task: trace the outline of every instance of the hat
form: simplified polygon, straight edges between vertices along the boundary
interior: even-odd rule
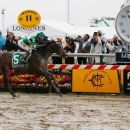
[[[45,36],[43,32],[39,32],[39,34],[38,32],[36,36],[40,38],[44,38]]]
[[[57,40],[62,41],[62,38],[60,37],[58,37]]]

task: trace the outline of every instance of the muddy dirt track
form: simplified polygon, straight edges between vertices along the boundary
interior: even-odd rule
[[[78,95],[70,94],[63,97],[62,98],[57,95],[53,95],[53,94],[49,96],[44,94],[18,94],[17,92],[18,97],[16,99],[12,99],[11,95],[7,93],[0,93],[0,130],[130,130],[130,97],[117,97],[111,96],[96,96]]]

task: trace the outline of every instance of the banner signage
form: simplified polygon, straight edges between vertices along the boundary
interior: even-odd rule
[[[116,52],[116,55],[115,59],[116,57],[116,62],[119,63],[130,63],[130,53],[128,51],[127,53],[121,52]]]
[[[41,17],[39,13],[37,11],[33,10],[25,10],[19,14],[18,18],[18,22],[21,27],[29,29],[37,27],[40,23],[41,21]]]
[[[72,92],[86,92],[103,93],[120,93],[120,89],[118,79],[117,70],[80,70],[76,69],[78,70],[73,70],[72,79]]]
[[[13,32],[18,31],[26,32],[29,30],[27,29],[20,26],[12,26],[12,29],[11,29]],[[30,29],[29,28],[30,32],[41,31],[45,31],[45,25],[40,25],[34,28]]]
[[[130,71],[126,70],[124,70],[124,94],[126,94],[130,93]]]

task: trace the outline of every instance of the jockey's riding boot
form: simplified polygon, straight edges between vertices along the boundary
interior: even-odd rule
[[[28,56],[28,52],[27,51],[24,55],[23,53],[23,57],[21,57],[20,61],[26,64],[27,63],[26,58]]]

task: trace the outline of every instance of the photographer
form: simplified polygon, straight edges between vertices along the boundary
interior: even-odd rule
[[[90,42],[92,44],[93,44],[96,36],[97,36],[97,32],[95,32],[94,31],[93,36]]]
[[[113,39],[112,40],[114,44],[115,45],[117,50],[115,51],[118,52],[122,52],[122,48],[123,48],[122,42],[117,35],[114,35]]]
[[[85,34],[84,37],[85,38],[76,39],[73,41],[78,42],[79,42],[79,45],[77,53],[90,53],[91,43],[89,42],[89,38],[90,38],[89,34]],[[87,64],[87,58],[85,57],[78,57],[78,64]]]

